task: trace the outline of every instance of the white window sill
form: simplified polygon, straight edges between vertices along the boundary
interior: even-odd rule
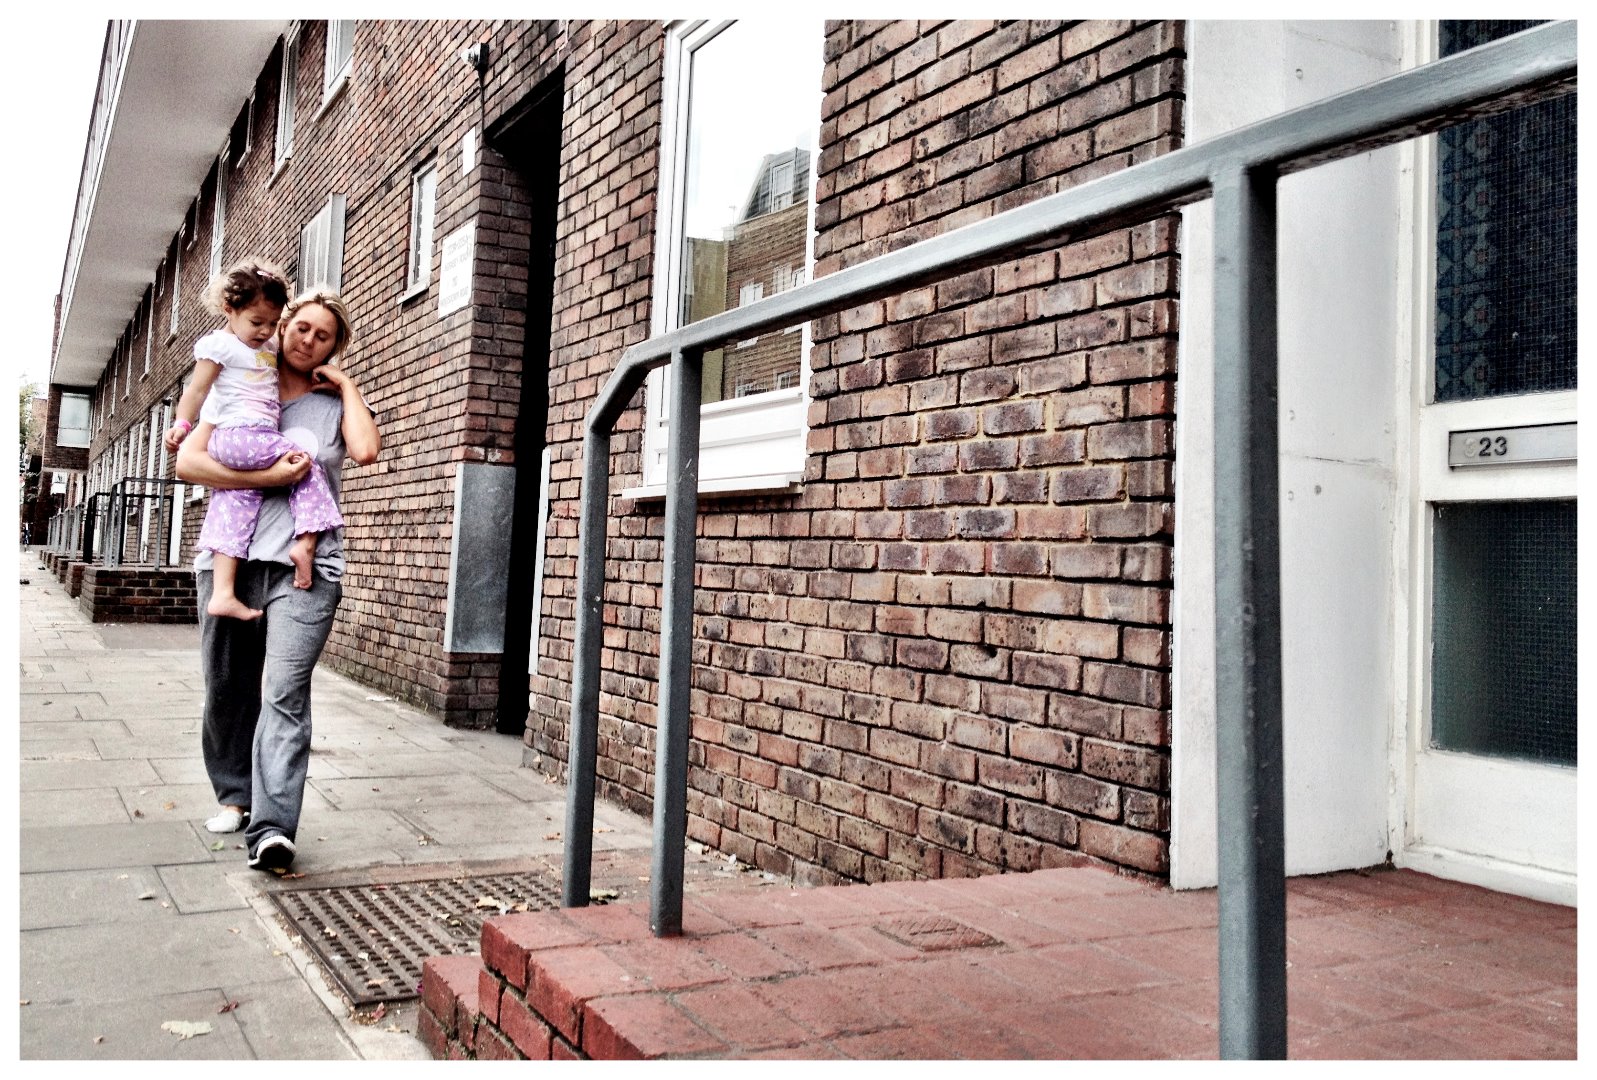
[[[410,287],[397,298],[397,305],[403,307],[418,299],[427,295],[429,291],[431,282],[430,278],[420,281]]]
[[[352,64],[347,64],[341,73],[337,75],[332,83],[324,87],[322,103],[310,122],[318,123],[322,117],[337,101],[341,96],[351,80]]]
[[[801,473],[779,473],[765,475],[701,480],[698,489],[700,497],[730,497],[735,496],[780,493],[797,493],[800,489]],[[661,501],[666,497],[667,484],[656,484],[627,489],[620,493],[620,497],[642,502]]]
[[[267,187],[272,186],[287,169],[292,160],[293,148],[291,144],[283,156],[275,161],[272,170],[267,179]]]

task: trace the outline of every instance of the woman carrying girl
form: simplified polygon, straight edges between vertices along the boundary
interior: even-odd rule
[[[301,453],[280,458],[262,470],[240,471],[222,466],[206,451],[213,438],[212,424],[202,421],[180,445],[176,472],[181,479],[223,491],[266,489],[258,520],[237,572],[236,595],[247,607],[263,612],[261,618],[248,621],[214,615],[208,602],[214,591],[217,556],[200,550],[195,565],[201,608],[201,652],[206,690],[202,738],[205,765],[222,809],[205,824],[213,832],[235,831],[247,821],[246,840],[251,868],[282,871],[292,863],[308,765],[311,736],[310,680],[340,602],[344,562],[341,527],[328,528],[317,535],[308,585],[299,585],[292,550],[301,529],[281,488],[305,478],[313,463],[324,470],[336,509],[345,456],[363,465],[374,461],[381,447],[376,425],[352,377],[328,362],[347,348],[352,336],[347,309],[335,292],[323,290],[302,294],[287,305],[280,320],[277,387],[282,431]]]
[[[246,259],[213,280],[205,295],[210,306],[225,318],[226,325],[203,336],[194,346],[196,369],[177,406],[177,419],[164,438],[168,451],[176,452],[197,420],[208,421],[216,428],[207,451],[217,463],[235,470],[261,470],[285,457],[304,452],[279,433],[278,359],[274,336],[289,295],[281,273],[261,259]],[[237,565],[248,551],[263,500],[260,489],[217,490],[212,496],[197,546],[213,555],[214,590],[206,609],[210,615],[252,620],[263,613],[241,602],[236,594]],[[308,588],[317,534],[344,524],[323,468],[313,462],[307,476],[293,486],[289,503],[295,522],[295,541],[288,554],[295,568],[295,587]]]

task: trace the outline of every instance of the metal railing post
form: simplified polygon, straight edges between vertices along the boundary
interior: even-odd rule
[[[1215,324],[1214,359],[1217,797],[1219,904],[1219,1033],[1222,1058],[1286,1058],[1286,967],[1277,385],[1276,244],[1276,175],[1273,168],[1237,169],[1215,177]]]
[[[702,349],[677,350],[671,360],[670,421],[664,535],[659,693],[656,717],[656,767],[651,878],[651,928],[657,937],[681,934],[686,828],[686,785],[691,714],[691,690],[694,577],[700,446],[700,408],[702,401]]]
[[[579,552],[576,591],[576,620],[569,733],[567,806],[565,823],[561,905],[569,908],[588,905],[591,885],[592,834],[597,756],[598,703],[603,637],[603,602],[607,511],[609,496],[610,425],[590,422],[584,441],[581,504],[578,532]]]

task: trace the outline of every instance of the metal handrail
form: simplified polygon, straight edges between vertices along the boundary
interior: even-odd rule
[[[170,529],[175,524],[179,479],[160,477],[126,477],[114,484],[108,495],[110,502],[109,526],[114,530],[104,556],[108,565],[117,566],[126,561],[127,532],[134,524],[134,517],[130,510],[133,504],[155,500],[156,521],[155,540],[146,542],[154,554],[152,560],[137,559],[138,564],[162,567],[169,561],[166,555],[171,540]]]
[[[695,526],[698,494],[699,374],[705,349],[832,314],[957,274],[1144,221],[1208,197],[1216,202],[1215,357],[1215,411],[1229,419],[1215,434],[1217,753],[1218,758],[1220,1050],[1224,1057],[1286,1056],[1285,894],[1282,765],[1276,282],[1276,190],[1282,176],[1427,134],[1453,123],[1574,91],[1577,71],[1575,25],[1568,21],[1547,24],[1227,133],[640,343],[626,350],[587,416],[584,446],[562,904],[585,906],[590,890],[610,441],[613,428],[650,369],[672,365],[650,925],[659,937],[681,933]]]

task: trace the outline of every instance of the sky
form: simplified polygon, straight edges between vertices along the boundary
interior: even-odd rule
[[[13,249],[13,259],[5,268],[4,304],[14,335],[7,364],[44,387],[48,379],[52,342],[54,297],[59,290],[98,75],[106,23],[90,6],[87,15],[76,10],[52,12],[47,35],[26,33],[37,48],[13,49],[3,72],[6,101],[28,103],[7,108],[6,142],[18,160],[6,173],[5,188],[21,243]]]

